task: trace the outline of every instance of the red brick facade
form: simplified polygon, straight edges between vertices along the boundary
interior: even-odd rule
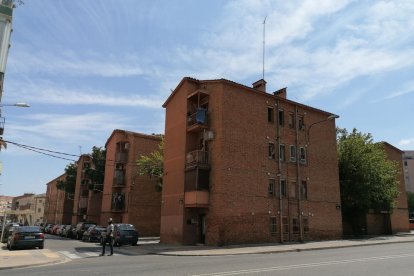
[[[336,141],[334,120],[326,120],[331,114],[286,99],[286,88],[271,94],[265,92],[265,81],[258,81],[255,89],[223,79],[206,81],[184,78],[165,103],[166,114],[164,158],[164,180],[161,215],[161,242],[186,244],[203,243],[213,245],[340,238],[342,234]]]
[[[383,141],[384,148],[387,154],[388,159],[396,162],[398,166],[398,174],[399,188],[400,194],[396,200],[396,204],[394,209],[391,215],[391,227],[392,233],[403,232],[409,232],[408,207],[407,202],[407,198],[405,188],[404,176],[403,171],[403,152],[397,148]]]
[[[77,175],[75,188],[74,201],[74,206],[72,218],[72,224],[75,225],[79,222],[84,221],[88,221],[97,223],[100,222],[100,218],[102,201],[102,193],[101,191],[102,187],[95,187],[94,189],[90,189],[90,181],[85,174],[85,169],[90,167],[92,164],[92,159],[90,155],[84,154],[80,156],[80,157],[77,163]]]
[[[45,209],[45,213],[44,218],[46,223],[61,224],[71,224],[73,205],[73,198],[67,195],[65,191],[57,189],[57,185],[58,181],[65,181],[66,177],[66,173],[45,184],[47,185],[46,198]]]
[[[120,222],[133,224],[138,230],[141,236],[159,236],[160,222],[161,196],[161,192],[156,189],[156,179],[151,179],[147,176],[140,176],[137,172],[136,160],[142,155],[147,155],[156,150],[161,140],[160,136],[152,135],[148,135],[122,130],[114,130],[106,144],[106,157],[105,178],[100,222],[105,225],[108,218],[112,217],[115,223]]]

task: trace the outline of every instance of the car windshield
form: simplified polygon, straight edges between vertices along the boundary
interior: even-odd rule
[[[17,231],[20,232],[41,232],[39,227],[35,226],[21,226],[17,228]]]
[[[135,230],[134,226],[130,224],[121,224],[123,225],[119,225],[119,229],[122,230]]]

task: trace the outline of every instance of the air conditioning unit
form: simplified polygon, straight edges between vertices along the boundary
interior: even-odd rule
[[[121,164],[117,164],[116,166],[116,170],[122,170],[122,165]]]
[[[128,143],[125,143],[124,147],[127,151],[129,149],[130,145],[131,144],[127,142]]]
[[[212,131],[207,131],[205,132],[204,133],[204,140],[209,141],[214,139],[214,132]]]

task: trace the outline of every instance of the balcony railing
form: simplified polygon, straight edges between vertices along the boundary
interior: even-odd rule
[[[128,152],[117,152],[116,155],[116,162],[121,163],[126,163],[128,160]]]
[[[117,187],[118,186],[124,186],[125,184],[125,176],[124,171],[122,171],[116,170],[115,173],[113,181],[113,186]]]
[[[208,153],[207,151],[199,150],[189,152],[186,156],[186,164],[187,166],[200,165],[208,165],[209,163],[208,157]]]
[[[209,189],[209,171],[207,170],[200,169],[197,169],[193,170],[189,170],[185,172],[185,192],[192,191],[208,191]]]
[[[201,127],[202,128],[206,128],[207,126],[208,121],[207,110],[205,109],[199,108],[196,112],[189,115],[188,114],[187,121],[187,126],[189,130],[195,130]]]

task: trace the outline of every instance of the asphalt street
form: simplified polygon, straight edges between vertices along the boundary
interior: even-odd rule
[[[208,275],[306,275],[310,276],[331,275],[374,275],[378,276],[401,275],[412,275],[412,264],[414,260],[414,242],[404,243],[388,244],[306,251],[262,254],[250,254],[215,256],[184,256],[142,255],[131,256],[119,254],[112,256],[81,258],[59,264],[28,268],[4,270],[4,275],[57,275],[61,276],[72,275],[189,275],[197,276]]]

